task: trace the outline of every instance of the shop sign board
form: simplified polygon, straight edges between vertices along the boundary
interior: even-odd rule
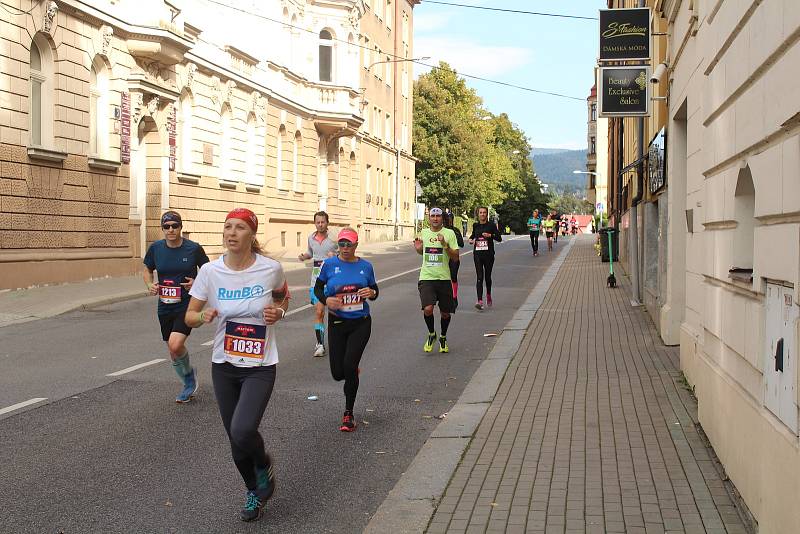
[[[631,8],[627,9],[612,9],[599,11],[600,25],[599,61],[646,60],[650,60],[650,8]]]
[[[600,74],[601,81],[598,96],[601,117],[641,117],[650,115],[650,68],[646,66],[628,66],[624,67],[601,67]]]

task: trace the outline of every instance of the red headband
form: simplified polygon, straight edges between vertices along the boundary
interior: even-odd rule
[[[246,223],[253,231],[255,233],[257,232],[258,224],[258,220],[254,212],[248,209],[244,208],[235,208],[226,215],[226,221],[232,218],[240,219]]]

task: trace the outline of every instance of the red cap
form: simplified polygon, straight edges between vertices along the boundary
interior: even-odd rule
[[[253,231],[255,233],[257,232],[258,224],[258,220],[255,213],[248,209],[244,208],[235,208],[227,214],[225,219],[226,221],[232,218],[240,219],[245,222]]]
[[[346,240],[352,243],[358,243],[358,234],[354,230],[350,229],[344,229],[339,232],[337,240]]]

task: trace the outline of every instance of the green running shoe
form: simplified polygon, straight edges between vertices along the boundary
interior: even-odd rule
[[[446,336],[439,336],[439,352],[442,353],[447,353],[449,352],[449,348],[447,344]]]
[[[427,339],[423,347],[424,352],[432,352],[434,342],[436,341],[437,337],[435,333],[435,332],[428,334]]]
[[[240,515],[241,520],[247,522],[253,521],[259,519],[263,513],[264,507],[264,503],[259,498],[256,491],[248,491],[246,497],[246,502],[244,508],[241,510]]]

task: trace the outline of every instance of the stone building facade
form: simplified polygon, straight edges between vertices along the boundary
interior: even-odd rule
[[[800,60],[800,13],[794,0],[683,2],[679,0],[648,0],[654,36],[652,66],[663,64],[651,118],[645,122],[645,142],[653,139],[663,125],[666,135],[666,182],[654,193],[629,165],[640,154],[634,137],[635,119],[611,119],[609,158],[611,203],[620,205],[622,258],[666,344],[680,343],[681,368],[698,401],[700,423],[760,533],[800,532],[800,424],[798,346],[800,339],[800,81],[796,68]],[[637,7],[638,1],[609,0],[609,7]],[[642,200],[635,212],[630,199],[641,194]],[[630,258],[639,254],[638,270]]]
[[[680,328],[681,366],[699,401],[699,419],[727,473],[750,510],[762,534],[800,531],[800,446],[797,391],[800,386],[797,361],[800,272],[800,76],[796,73],[800,58],[800,11],[794,0],[731,2],[685,2],[666,0],[659,3],[671,37],[666,61],[669,67],[668,177],[675,205],[671,234],[681,234],[685,249],[685,263],[679,281],[684,284],[685,312]]]
[[[183,213],[185,235],[201,243],[211,255],[222,253],[220,231],[224,214],[236,205],[252,208],[262,221],[258,237],[272,256],[294,255],[312,229],[311,215],[320,208],[328,211],[334,228],[347,225],[367,229],[371,220],[394,221],[388,216],[368,212],[373,203],[365,180],[371,156],[362,158],[363,146],[375,144],[364,125],[366,114],[361,31],[373,31],[374,18],[361,0],[272,0],[233,8],[206,1],[112,0],[101,2],[9,0],[0,25],[0,265],[0,287],[13,287],[133,273],[141,269],[141,258],[149,243],[160,238],[159,216],[167,208]],[[413,189],[398,188],[396,202],[413,204]],[[400,169],[413,180],[413,160],[408,156]],[[392,154],[394,136],[379,145]],[[409,25],[412,4],[404,3],[396,11],[407,12]],[[370,239],[390,237],[394,232],[376,232]]]
[[[364,124],[360,132],[363,162],[365,201],[364,223],[366,236],[371,240],[410,239],[414,231],[415,184],[415,164],[412,156],[413,72],[412,54],[413,46],[413,8],[421,0],[365,0],[366,14],[362,19],[360,84],[364,91],[363,110]]]

